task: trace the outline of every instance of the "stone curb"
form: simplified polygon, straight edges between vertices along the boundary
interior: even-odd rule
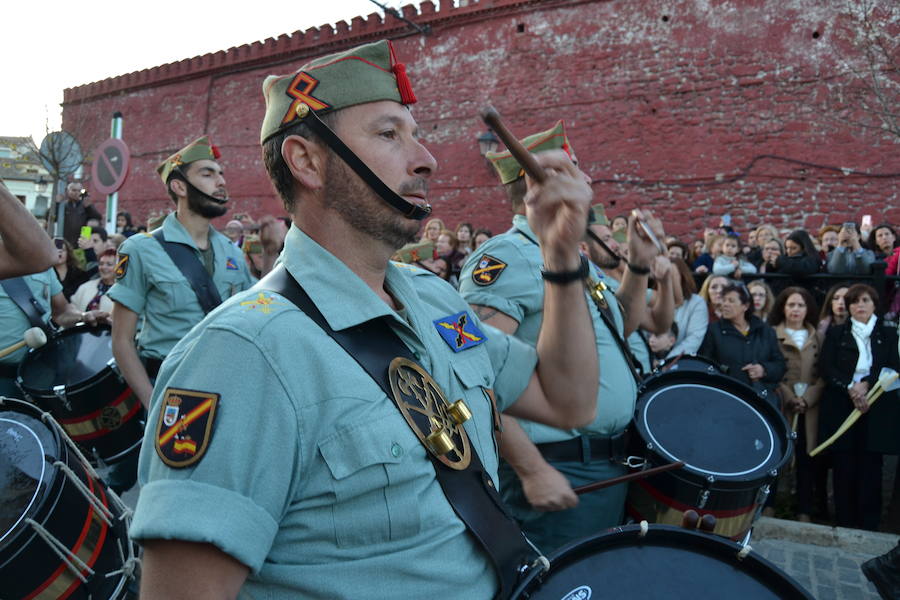
[[[898,535],[845,528],[828,526],[774,518],[762,517],[754,524],[751,545],[754,539],[767,540],[779,539],[798,543],[837,548],[845,551],[875,556],[880,555],[894,548],[898,542]]]

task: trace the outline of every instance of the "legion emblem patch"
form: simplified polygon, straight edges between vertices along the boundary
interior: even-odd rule
[[[507,264],[492,256],[485,254],[479,260],[477,265],[472,274],[472,279],[475,284],[481,286],[486,286],[494,283],[507,266]]]
[[[129,255],[121,253],[118,253],[118,259],[117,264],[115,270],[115,275],[116,279],[120,279],[124,277],[126,273],[129,260]]]
[[[447,344],[457,353],[483,343],[487,339],[485,335],[473,322],[467,311],[459,313],[438,319],[433,321],[435,328]]]
[[[156,451],[162,461],[167,465],[174,468],[183,468],[196,463],[201,459],[208,447],[210,441],[217,405],[220,398],[219,394],[200,391],[166,388],[156,432]]]
[[[237,264],[234,259],[229,257],[226,262],[226,270],[239,270],[239,268]]]

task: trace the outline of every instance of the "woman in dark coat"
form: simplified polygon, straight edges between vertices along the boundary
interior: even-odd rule
[[[828,439],[840,426],[855,407],[864,412],[860,419],[830,447],[834,462],[834,494],[837,526],[877,530],[881,512],[882,480],[882,455],[900,452],[900,405],[896,392],[884,393],[874,406],[867,409],[866,394],[877,381],[882,368],[886,367],[900,371],[897,331],[886,325],[875,313],[879,295],[871,286],[857,283],[849,288],[844,299],[851,317],[846,323],[829,327],[820,357],[819,370],[826,383],[820,406],[819,440]]]
[[[700,354],[727,368],[727,374],[752,387],[780,411],[780,406],[776,390],[786,371],[785,359],[781,353],[774,329],[753,314],[753,304],[747,288],[741,284],[730,283],[722,290],[720,307],[721,319],[709,325]]]

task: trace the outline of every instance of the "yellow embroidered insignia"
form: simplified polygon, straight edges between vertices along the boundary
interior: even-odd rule
[[[263,293],[261,291],[255,299],[242,302],[239,304],[249,310],[257,310],[265,314],[270,314],[272,311],[272,306],[278,305],[280,306],[285,304],[274,300],[273,296],[267,296]]]
[[[115,270],[115,275],[116,279],[120,279],[124,277],[126,273],[129,259],[129,255],[121,253],[118,253],[118,259],[117,264]]]
[[[479,260],[478,264],[472,273],[472,279],[475,284],[481,286],[486,286],[492,284],[500,275],[507,266],[507,264],[485,253]]]
[[[217,405],[220,398],[219,394],[200,391],[166,388],[156,430],[156,451],[161,460],[167,465],[173,468],[182,468],[195,464],[204,456],[210,442]]]

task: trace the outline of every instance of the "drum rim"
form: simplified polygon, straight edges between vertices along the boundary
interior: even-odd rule
[[[684,468],[702,475],[712,475],[718,478],[738,479],[743,480],[749,475],[757,473],[766,473],[761,469],[773,456],[775,449],[775,436],[771,424],[765,419],[763,414],[758,411],[750,404],[738,396],[727,390],[719,390],[735,399],[751,409],[764,425],[769,438],[769,451],[765,458],[754,468],[740,472],[733,472],[729,473],[713,471],[685,462]],[[650,405],[661,392],[697,384],[682,383],[655,390],[643,405],[643,409],[640,414],[642,429],[654,444],[654,449],[672,462],[684,459],[675,456],[654,436],[653,430],[647,420]]]
[[[18,365],[16,376],[16,383],[21,390],[28,395],[37,398],[46,398],[53,399],[58,398],[52,389],[32,387],[25,383],[23,371],[30,357],[36,356],[49,347],[49,339],[48,344],[38,348],[29,349],[25,357]],[[93,375],[79,382],[65,386],[66,395],[75,394],[91,387],[113,374],[113,367],[116,363],[113,356],[105,367]],[[66,337],[80,333],[108,331],[111,339],[111,326],[102,324],[95,326],[82,324],[56,332],[51,339]]]
[[[35,505],[41,493],[41,486],[44,482],[47,471],[47,460],[41,460],[41,467],[40,478],[37,482],[37,485],[27,505],[18,518],[6,532],[0,532],[0,544],[2,544],[7,537],[14,534]],[[44,445],[32,429],[28,427],[24,424],[4,417],[0,411],[0,423],[9,423],[24,427],[37,443],[42,456],[46,456],[44,449]]]
[[[789,460],[794,450],[794,442],[790,429],[781,412],[749,386],[723,373],[711,373],[703,371],[676,371],[663,372],[645,381],[640,390],[635,405],[635,427],[642,440],[646,440],[648,432],[644,424],[645,406],[648,396],[660,388],[659,382],[668,380],[678,384],[689,383],[709,385],[711,381],[719,381],[722,385],[716,388],[734,395],[764,417],[767,427],[772,435],[782,442],[785,451],[782,457],[766,471],[754,471],[759,475],[753,478],[745,477],[723,476],[716,479],[721,482],[745,482],[764,481],[771,478],[769,472],[773,470],[780,471]],[[706,479],[706,472],[686,467],[676,472]],[[660,458],[657,462],[671,462],[656,450],[656,446],[649,451],[644,443],[642,451]],[[654,384],[648,387],[647,383]]]
[[[798,595],[793,597],[815,600],[813,596],[792,577],[779,567],[761,555],[752,551],[739,560],[736,555],[744,548],[738,542],[720,536],[670,525],[649,524],[646,535],[640,535],[641,524],[632,524],[618,527],[574,541],[558,549],[548,556],[551,566],[548,572],[535,569],[521,580],[510,598],[521,598],[535,580],[552,576],[554,566],[562,564],[559,568],[572,564],[573,555],[582,556],[586,550],[597,547],[613,551],[617,548],[630,546],[622,542],[630,540],[656,546],[696,551],[702,550],[718,559],[724,565],[731,565],[746,574],[767,584],[774,583],[777,591],[782,591],[785,587],[793,589]],[[723,560],[729,556],[733,558],[733,562]],[[559,563],[564,557],[569,560]],[[766,574],[761,579],[757,574]],[[692,543],[683,543],[686,539]]]

